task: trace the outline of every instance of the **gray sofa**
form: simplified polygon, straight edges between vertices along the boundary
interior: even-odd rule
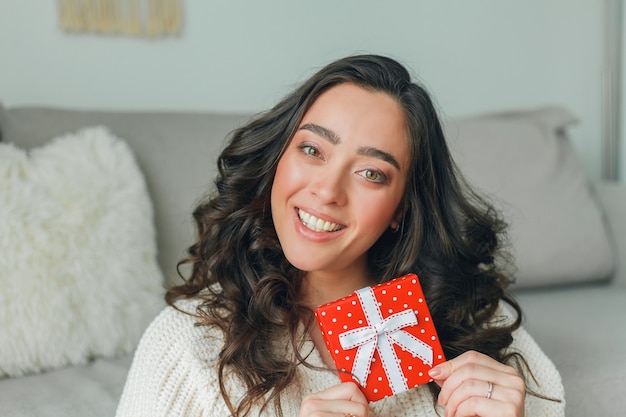
[[[565,388],[567,416],[622,416],[626,414],[626,185],[588,180],[565,134],[573,118],[563,109],[548,108],[486,115],[446,121],[446,131],[458,164],[472,184],[494,199],[511,222],[511,251],[517,258],[516,283],[513,289],[525,312],[525,325],[561,372]],[[176,282],[175,265],[194,235],[190,214],[196,201],[210,186],[215,173],[215,159],[228,133],[247,119],[247,115],[195,113],[88,111],[28,107],[0,108],[0,140],[28,149],[43,145],[53,138],[89,126],[105,126],[129,144],[146,179],[148,191],[154,208],[159,263],[166,283]],[[0,379],[0,415],[4,417],[21,416],[113,416],[132,357],[132,350],[107,357],[92,355],[87,363],[61,367],[23,376]]]

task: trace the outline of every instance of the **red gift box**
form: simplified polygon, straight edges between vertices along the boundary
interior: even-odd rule
[[[321,306],[314,311],[327,347],[335,363],[342,381],[356,381],[370,403],[386,397],[432,381],[427,371],[446,360],[417,276],[412,273],[378,285],[361,289],[348,296]]]

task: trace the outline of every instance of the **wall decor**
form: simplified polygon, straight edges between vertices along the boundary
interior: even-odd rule
[[[115,34],[128,36],[149,37],[175,36],[180,33],[182,22],[183,9],[182,0],[57,0],[57,7],[59,24],[64,31],[77,33],[86,32],[101,34]]]

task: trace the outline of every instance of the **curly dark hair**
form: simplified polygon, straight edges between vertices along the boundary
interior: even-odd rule
[[[394,59],[373,55],[360,55],[343,58],[325,66],[275,106],[232,133],[228,144],[219,157],[215,192],[198,205],[193,214],[197,227],[197,240],[188,250],[188,257],[178,264],[192,266],[184,284],[169,289],[165,298],[171,306],[181,297],[195,297],[203,300],[197,314],[200,325],[218,326],[225,335],[218,366],[221,393],[234,416],[246,416],[254,404],[274,404],[280,414],[280,393],[293,382],[299,365],[309,366],[299,353],[304,337],[298,329],[303,317],[313,317],[299,298],[304,274],[288,263],[282,251],[272,222],[270,200],[271,190],[278,162],[308,109],[321,94],[336,85],[350,83],[372,91],[385,93],[396,100],[404,111],[410,144],[411,160],[405,194],[401,206],[404,213],[398,233],[385,232],[368,252],[369,272],[381,282],[414,271],[419,277],[447,358],[451,359],[469,350],[479,351],[503,363],[524,361],[517,353],[504,353],[513,340],[512,332],[520,326],[522,310],[506,290],[510,280],[503,265],[505,224],[493,207],[465,184],[452,159],[434,105],[425,89],[412,80],[408,71]],[[235,405],[229,397],[224,383],[227,372],[236,375],[247,388],[247,395]],[[517,314],[513,322],[501,323],[494,316],[501,301],[508,303]],[[273,348],[287,334],[296,355],[285,359],[283,350]],[[433,382],[430,388],[435,396],[439,389]]]

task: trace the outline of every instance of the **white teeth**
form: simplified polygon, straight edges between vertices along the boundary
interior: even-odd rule
[[[298,213],[299,217],[304,225],[308,228],[314,231],[319,232],[333,232],[339,230],[343,228],[343,226],[320,219],[300,209],[299,208]]]

